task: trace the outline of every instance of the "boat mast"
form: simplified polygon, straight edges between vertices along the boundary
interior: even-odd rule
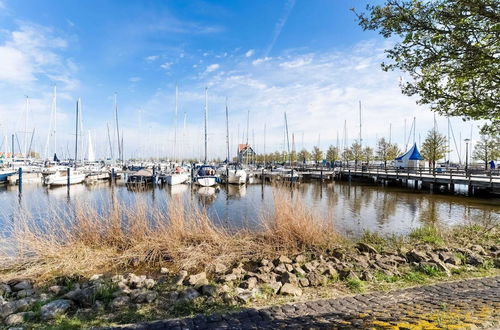
[[[78,149],[78,141],[79,117],[79,109],[80,99],[78,99],[76,103],[76,117],[75,140],[75,149],[74,166],[75,170],[77,167]]]
[[[56,159],[57,153],[57,135],[56,137],[57,129],[57,98],[56,85],[54,85],[54,99],[53,103],[54,107],[54,127],[53,131],[54,139],[54,159]]]
[[[110,151],[110,155],[112,160],[114,158],[113,155],[113,151],[111,138],[110,133],[109,123],[107,121],[107,130],[108,140]]]
[[[207,129],[208,111],[208,89],[206,86],[205,91],[205,109],[204,128],[204,136],[205,140],[204,145],[205,145],[204,156],[204,163],[207,164]]]
[[[287,149],[289,158],[290,165],[291,167],[291,159],[290,146],[288,132],[288,128],[286,112],[284,112],[285,126],[286,141],[287,145]]]
[[[227,168],[229,168],[230,156],[230,151],[229,134],[229,126],[228,117],[228,113],[227,96],[226,98],[226,136],[227,154]]]
[[[360,149],[362,149],[362,114],[361,101],[359,101],[359,139]]]
[[[177,160],[176,145],[177,129],[178,111],[178,86],[176,83],[175,100],[175,109],[174,128],[174,162],[178,161]]]
[[[117,98],[117,94],[115,91],[114,98],[114,105],[115,119],[117,136],[118,150],[118,161],[121,161],[122,159],[121,141],[120,136],[118,119],[118,115]]]
[[[264,161],[264,167],[266,163],[266,123],[264,126],[264,141],[263,145]]]

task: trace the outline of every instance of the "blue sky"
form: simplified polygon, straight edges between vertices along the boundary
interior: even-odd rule
[[[212,1],[138,1],[0,0],[0,132],[5,135],[17,132],[22,140],[25,122],[24,95],[30,96],[30,109],[26,126],[29,132],[35,127],[35,148],[43,154],[51,121],[51,88],[56,83],[58,91],[58,115],[57,134],[59,154],[72,150],[75,100],[82,97],[84,134],[91,132],[98,156],[108,156],[106,124],[113,126],[113,94],[117,92],[121,127],[124,131],[125,156],[173,155],[175,86],[179,85],[179,109],[176,154],[186,156],[201,156],[204,95],[204,86],[209,87],[209,155],[223,157],[225,146],[224,104],[227,96],[230,113],[231,145],[245,140],[247,111],[250,111],[250,133],[248,139],[261,152],[264,147],[264,126],[266,126],[266,152],[283,148],[283,112],[287,111],[290,132],[294,133],[296,148],[310,148],[319,142],[323,149],[344,135],[344,120],[347,120],[348,145],[358,134],[358,100],[363,104],[363,140],[374,146],[376,138],[389,135],[389,126],[392,122],[392,138],[404,148],[404,119],[409,127],[413,117],[417,117],[417,143],[433,125],[433,114],[398,91],[399,73],[382,73],[380,63],[384,58],[383,49],[393,44],[372,32],[363,32],[349,8],[363,9],[367,1],[358,0]],[[469,132],[470,123],[462,124],[459,119],[452,119],[454,131]],[[446,134],[446,119],[438,118],[440,129]]]

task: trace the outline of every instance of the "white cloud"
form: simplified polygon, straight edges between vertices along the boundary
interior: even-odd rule
[[[281,17],[279,19],[275,25],[271,40],[265,52],[265,56],[268,56],[275,44],[277,40],[280,35],[282,30],[285,25],[288,18],[292,10],[295,5],[295,0],[287,0],[285,4],[285,7]]]
[[[311,63],[312,59],[313,58],[300,58],[281,63],[279,65],[284,68],[289,69],[293,69],[298,68]]]
[[[129,81],[134,83],[137,82],[141,81],[142,79],[139,77],[133,77],[129,78]]]
[[[212,64],[206,67],[206,71],[205,72],[209,73],[217,70],[218,68],[219,70],[220,65],[216,63],[214,64]]]
[[[262,57],[264,58],[259,58],[255,60],[252,61],[252,64],[255,66],[265,62],[271,61],[270,60],[273,58],[269,57]]]
[[[162,68],[166,70],[169,70],[170,68],[173,64],[173,62],[166,62],[161,65],[159,66]]]
[[[157,55],[150,55],[152,56],[148,56],[144,59],[147,61],[152,62],[158,59],[160,57]]]
[[[256,52],[252,49],[251,49],[249,50],[245,53],[246,58],[247,57],[249,57],[254,56],[252,55]]]

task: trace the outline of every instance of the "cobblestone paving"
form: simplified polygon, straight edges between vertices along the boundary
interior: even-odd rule
[[[481,327],[493,327],[500,319],[500,276],[496,277],[466,280],[387,292],[377,292],[333,299],[297,303],[260,309],[247,309],[229,314],[201,315],[192,318],[158,321],[125,326],[120,328],[135,329],[273,329],[279,328],[294,329],[415,329],[463,329]]]

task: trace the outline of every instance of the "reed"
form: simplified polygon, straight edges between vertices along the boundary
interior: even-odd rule
[[[232,264],[245,258],[262,257],[273,257],[280,254],[291,254],[312,250],[316,251],[324,249],[335,243],[337,236],[331,222],[327,222],[303,202],[298,195],[292,197],[289,191],[277,187],[274,191],[274,206],[272,210],[262,211],[257,228],[233,228],[213,224],[205,209],[177,197],[172,198],[165,209],[157,209],[140,199],[128,205],[116,202],[98,211],[96,207],[85,203],[77,204],[74,209],[59,210],[40,220],[25,212],[17,217],[7,230],[7,234],[0,238],[0,277],[7,279],[13,277],[29,277],[44,281],[57,276],[88,275],[98,273],[156,269],[165,265],[173,270],[186,269],[191,270],[212,269],[216,263]]]

